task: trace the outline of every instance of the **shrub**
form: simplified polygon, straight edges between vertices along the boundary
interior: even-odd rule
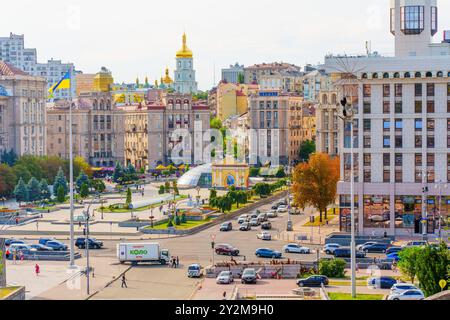
[[[331,259],[333,260],[326,259],[322,259],[319,263],[319,273],[322,275],[332,278],[344,278],[345,274],[345,268],[346,264],[345,260],[341,259]]]
[[[260,168],[253,167],[249,169],[249,173],[250,177],[257,177],[259,175],[260,169]]]
[[[187,224],[187,219],[186,214],[183,213],[181,219],[181,223],[185,224],[186,222]]]
[[[161,195],[165,193],[165,188],[162,184],[159,188],[158,194],[159,193]]]
[[[167,224],[167,228],[170,228],[174,227],[172,220],[173,219],[169,219],[168,223]]]
[[[181,225],[181,220],[179,216],[177,215],[175,218],[175,223],[177,226]]]

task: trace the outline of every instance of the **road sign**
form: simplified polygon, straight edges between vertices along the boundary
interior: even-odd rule
[[[443,291],[444,289],[447,285],[447,281],[445,280],[440,280],[439,282],[439,286],[440,286]]]

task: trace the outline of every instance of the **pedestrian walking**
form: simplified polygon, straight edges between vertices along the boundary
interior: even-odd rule
[[[226,296],[227,294],[225,290],[222,295],[223,297],[222,301],[223,300],[227,300]]]
[[[80,220],[78,224],[79,228],[79,230],[82,226],[81,222]]]
[[[35,266],[35,272],[36,276],[39,276],[40,271],[40,267],[37,263]]]
[[[125,274],[123,274],[121,280],[121,288],[128,288],[127,286]]]
[[[176,268],[180,267],[179,266],[179,258],[177,255],[176,260]]]

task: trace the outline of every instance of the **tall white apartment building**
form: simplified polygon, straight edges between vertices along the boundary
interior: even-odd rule
[[[16,35],[11,32],[9,37],[0,37],[0,60],[10,64],[33,76],[42,77],[47,80],[47,88],[49,88],[57,82],[70,70],[72,77],[72,88],[57,90],[54,94],[54,99],[63,99],[74,98],[76,95],[76,89],[74,65],[71,63],[63,63],[59,60],[48,60],[47,63],[37,63],[37,50],[33,48],[34,49],[25,48],[24,41],[24,35]]]
[[[398,235],[421,236],[423,227],[427,225],[427,234],[438,234],[439,219],[444,226],[450,214],[450,187],[445,186],[450,180],[450,43],[432,43],[432,38],[438,31],[437,25],[438,9],[436,0],[392,0],[390,12],[391,20],[391,32],[395,38],[395,57],[374,55],[353,57],[343,56],[327,56],[325,63],[326,69],[336,81],[339,97],[346,96],[352,102],[356,113],[354,127],[355,167],[355,197],[357,233],[363,235]],[[340,199],[340,225],[342,231],[350,231],[350,129],[340,121],[341,182],[337,185]]]

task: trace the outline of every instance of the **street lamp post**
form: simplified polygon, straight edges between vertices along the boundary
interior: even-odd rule
[[[288,216],[287,227],[287,231],[289,232],[293,231],[293,226],[291,218],[291,207],[290,194],[290,190],[291,184],[288,180],[287,184],[288,188]]]
[[[439,218],[439,241],[442,242],[442,210],[441,212],[442,206],[442,195],[443,189],[447,189],[448,187],[448,185],[441,181],[439,181],[435,186],[436,189],[438,189],[439,195],[439,203],[438,207],[439,213],[438,220]]]
[[[73,269],[75,268],[74,247],[74,190],[73,186],[74,182],[73,161],[73,134],[72,129],[73,131],[72,124],[72,103],[70,100],[69,115],[69,153],[70,163],[69,167],[70,177],[69,187],[70,195],[70,264],[69,268]]]
[[[427,168],[423,168],[422,173],[419,173],[419,177],[423,178],[422,179],[422,218],[421,222],[422,228],[422,239],[427,242],[428,236],[428,194],[429,190],[428,183],[428,179],[430,175],[430,170]]]

